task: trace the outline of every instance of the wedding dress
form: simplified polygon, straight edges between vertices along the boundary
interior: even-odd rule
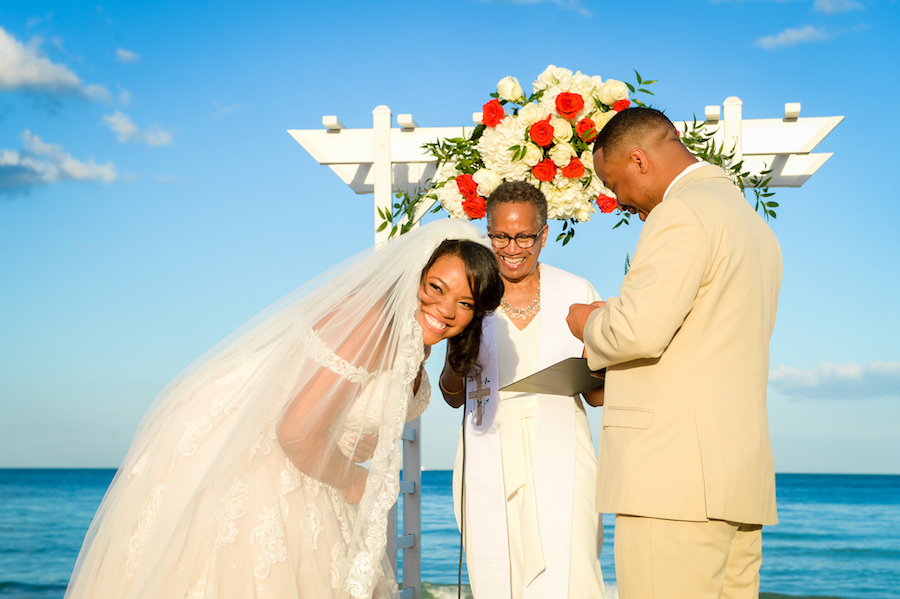
[[[397,597],[397,588],[385,550],[388,512],[398,497],[401,455],[399,442],[405,422],[421,414],[430,400],[430,385],[424,373],[415,396],[412,389],[424,358],[423,337],[417,318],[420,271],[443,239],[471,239],[489,245],[475,225],[459,220],[441,220],[374,247],[325,273],[260,314],[189,367],[165,388],[144,418],[88,532],[66,594],[66,599],[104,598],[189,599]],[[359,505],[351,505],[333,483],[365,434],[377,437]]]

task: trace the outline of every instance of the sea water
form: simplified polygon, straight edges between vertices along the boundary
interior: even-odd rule
[[[760,590],[795,597],[825,596],[846,599],[900,599],[900,476],[780,474],[776,478],[780,524],[764,528],[764,551]],[[115,470],[0,470],[0,596],[4,599],[61,599],[84,536]],[[459,537],[453,513],[450,471],[427,471],[422,473],[422,580],[430,583],[423,587],[434,596],[446,594],[458,581]],[[601,560],[605,578],[614,586],[613,548],[614,522],[608,515],[604,519],[605,538]],[[469,582],[463,565],[462,583]]]

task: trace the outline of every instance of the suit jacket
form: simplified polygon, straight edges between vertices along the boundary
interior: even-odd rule
[[[591,369],[608,368],[598,462],[597,508],[600,512],[692,521],[719,519],[742,523],[770,525],[776,523],[774,466],[768,430],[766,399],[770,337],[773,329],[782,274],[780,249],[776,237],[720,168],[710,165],[693,170],[674,184],[667,197],[647,217],[630,269],[624,279],[619,298],[608,298],[605,308],[595,311],[587,321],[584,340]]]

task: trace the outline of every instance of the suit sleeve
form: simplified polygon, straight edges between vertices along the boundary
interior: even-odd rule
[[[631,267],[623,281],[619,297],[608,297],[605,307],[594,311],[587,321],[584,337],[589,366],[594,370],[633,360],[659,357],[667,347],[691,310],[709,261],[707,236],[697,216],[686,203],[676,198],[670,198],[656,206],[645,224]]]

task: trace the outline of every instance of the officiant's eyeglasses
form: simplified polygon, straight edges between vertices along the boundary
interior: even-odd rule
[[[499,249],[505,248],[509,245],[510,241],[514,240],[518,247],[522,249],[526,249],[530,248],[534,245],[537,238],[541,234],[528,234],[520,233],[513,237],[511,237],[504,233],[493,233],[488,235],[494,248]]]

